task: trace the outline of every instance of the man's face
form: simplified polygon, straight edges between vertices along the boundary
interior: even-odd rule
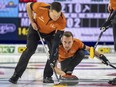
[[[63,36],[61,40],[62,40],[62,44],[65,50],[67,51],[71,49],[73,42],[73,37],[71,36],[69,37]]]
[[[61,13],[62,12],[58,12],[54,10],[50,10],[50,15],[51,19],[55,21],[60,17]]]

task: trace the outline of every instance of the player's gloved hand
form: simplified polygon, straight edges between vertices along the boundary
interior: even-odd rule
[[[103,54],[100,54],[99,58],[101,58],[99,59],[103,61],[101,62],[107,65],[109,65],[110,62],[109,61]]]
[[[31,24],[34,30],[38,30],[37,24],[34,22],[31,23]]]
[[[114,85],[116,85],[116,78],[114,78],[114,79],[109,81],[108,83]]]
[[[53,69],[54,68],[56,64],[56,60],[54,59],[55,60],[50,59],[50,65]]]

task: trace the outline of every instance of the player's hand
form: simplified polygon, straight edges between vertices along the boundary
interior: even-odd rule
[[[32,23],[31,24],[34,30],[38,30],[37,24],[34,22]]]
[[[56,60],[51,60],[50,58],[50,65],[53,69],[56,65]]]
[[[112,10],[110,2],[108,5],[108,12],[111,12]]]
[[[101,62],[107,65],[109,65],[109,60],[102,54],[100,54],[99,58],[101,58],[99,59],[103,61]]]

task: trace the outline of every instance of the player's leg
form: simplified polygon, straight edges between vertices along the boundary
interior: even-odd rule
[[[21,77],[26,68],[30,58],[34,53],[37,47],[39,38],[37,31],[35,31],[32,27],[31,25],[29,28],[29,29],[27,37],[27,47],[23,53],[22,54],[15,69],[15,71],[13,75],[9,80],[11,82],[15,84],[16,82],[17,84],[17,80],[20,78],[18,77]]]
[[[114,43],[114,49],[116,53],[116,14],[112,22],[113,30]]]
[[[50,65],[50,60],[48,58],[44,69],[43,79],[43,83],[53,83],[54,81],[52,79],[53,71]],[[53,32],[49,34],[44,36],[43,34],[42,37],[44,37],[45,40],[49,49],[49,54],[51,51],[52,45],[53,33],[55,32]]]
[[[113,31],[114,43],[114,49],[116,53],[116,15],[115,13],[114,19],[112,21]],[[116,78],[113,79],[108,82],[108,83],[114,85],[116,85]]]
[[[73,72],[74,68],[81,62],[84,57],[84,51],[82,50],[80,50],[76,52],[74,56],[65,60],[61,62],[61,69],[66,73]]]
[[[60,78],[61,83],[63,83],[69,85],[74,85],[78,84],[78,76],[77,78],[74,74],[73,76],[72,73],[75,67],[81,62],[84,57],[84,51],[82,50],[80,50],[76,52],[76,54],[72,57],[67,59],[62,62],[61,63],[61,69],[67,74],[64,78],[64,76]]]

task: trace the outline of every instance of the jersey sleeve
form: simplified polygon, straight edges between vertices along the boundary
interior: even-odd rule
[[[64,15],[62,13],[62,18],[61,16],[60,20],[57,25],[57,30],[64,30],[66,26],[66,19]]]
[[[79,45],[80,49],[83,49],[84,47],[84,43],[79,40]]]
[[[84,43],[78,39],[76,39],[77,44],[79,47],[79,49],[84,49],[85,47],[84,48]]]

